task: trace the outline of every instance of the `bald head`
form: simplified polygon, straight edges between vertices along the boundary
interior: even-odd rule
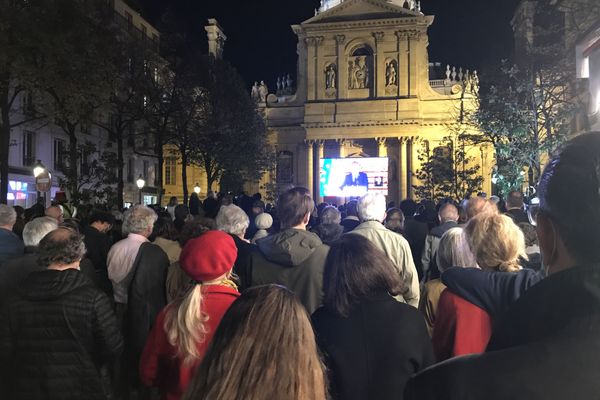
[[[59,224],[63,222],[63,213],[60,207],[56,206],[49,206],[45,211],[45,215],[49,217],[53,218],[57,220]]]
[[[75,230],[63,227],[59,227],[49,233],[40,241],[38,251],[38,263],[49,268],[59,269],[66,268],[78,268],[79,262],[84,255],[86,250],[83,241],[83,237]]]
[[[458,209],[454,204],[450,203],[446,203],[440,207],[438,214],[439,214],[440,221],[442,224],[451,221],[457,222],[459,218],[459,214]]]
[[[467,203],[465,211],[467,215],[467,219],[471,219],[477,215],[484,213],[490,213],[497,214],[498,210],[497,206],[493,203],[486,199],[478,196],[470,199]]]

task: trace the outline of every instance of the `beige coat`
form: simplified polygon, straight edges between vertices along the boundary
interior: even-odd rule
[[[399,274],[408,290],[407,292],[397,298],[398,300],[406,303],[416,308],[419,303],[420,292],[418,276],[409,245],[406,239],[399,234],[388,229],[380,223],[376,221],[365,221],[358,226],[352,231],[346,234],[358,234],[368,239],[386,254],[391,260],[397,269]]]

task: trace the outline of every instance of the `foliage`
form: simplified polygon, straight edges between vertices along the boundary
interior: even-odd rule
[[[78,192],[77,200],[82,203],[90,203],[103,204],[109,207],[115,205],[119,206],[115,184],[117,178],[118,162],[116,153],[109,151],[100,151],[92,142],[86,142],[78,146],[78,152],[81,158],[81,164],[79,173],[76,181],[70,181],[73,176],[66,174],[63,178],[59,178],[60,186],[73,187]]]
[[[419,198],[438,201],[445,198],[451,198],[458,201],[469,196],[473,193],[481,190],[483,179],[480,172],[480,166],[476,163],[475,159],[467,154],[468,149],[463,141],[447,137],[443,138],[438,147],[432,148],[429,142],[423,140],[421,148],[418,154],[418,158],[421,163],[421,168],[417,170],[416,176],[422,184],[414,185],[415,193]]]
[[[204,57],[200,85],[202,89],[203,111],[201,118],[196,121],[197,145],[193,160],[203,166],[207,174],[208,190],[212,190],[212,185],[223,177],[231,188],[238,186],[243,181],[257,181],[272,165],[272,149],[267,142],[267,131],[263,119],[258,113],[237,71],[226,62],[209,57]]]

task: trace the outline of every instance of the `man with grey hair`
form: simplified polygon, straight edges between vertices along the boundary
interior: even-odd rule
[[[106,399],[100,369],[103,364],[111,362],[123,350],[123,342],[109,298],[79,271],[79,265],[86,249],[81,235],[73,229],[61,227],[47,234],[39,243],[38,260],[43,270],[30,273],[22,284],[18,294],[10,298],[0,313],[0,377],[3,398],[12,399],[28,398],[33,399],[51,398],[70,399]]]
[[[25,246],[25,254],[19,257],[6,261],[0,269],[0,304],[3,304],[3,299],[23,281],[29,273],[36,271],[43,270],[44,266],[40,265],[37,261],[37,251],[39,243],[48,233],[58,228],[58,223],[55,218],[47,217],[39,217],[27,223],[23,230],[23,239]]]
[[[140,355],[153,323],[161,309],[166,305],[166,291],[165,287],[167,270],[170,264],[167,255],[159,246],[149,242],[148,238],[152,232],[157,215],[151,208],[141,205],[136,205],[124,213],[123,230],[128,236],[113,245],[108,254],[108,276],[112,283],[118,319],[125,333],[126,355],[115,371],[115,376],[118,381],[117,386],[118,394],[122,396],[129,388],[129,384],[140,385],[136,378]]]
[[[221,206],[216,218],[217,229],[229,233],[232,237],[236,245],[238,252],[233,271],[240,279],[240,290],[243,290],[250,286],[248,270],[249,270],[250,256],[256,249],[256,245],[252,244],[244,238],[249,225],[249,217],[240,207],[233,205],[225,205]]]
[[[376,193],[367,193],[358,200],[357,208],[358,214],[361,224],[352,231],[346,234],[356,234],[364,236],[368,239],[388,256],[396,268],[405,285],[405,291],[396,299],[417,308],[419,301],[419,284],[417,272],[414,263],[409,245],[405,238],[398,234],[388,229],[383,225],[386,215],[386,201],[383,195]]]
[[[0,204],[0,265],[2,265],[5,261],[23,254],[24,250],[24,245],[17,235],[12,232],[13,227],[16,221],[17,215],[13,207],[4,204]]]

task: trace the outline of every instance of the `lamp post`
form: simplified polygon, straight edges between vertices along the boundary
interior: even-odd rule
[[[36,180],[36,185],[37,199],[41,198],[40,193],[43,192],[44,194],[44,208],[46,205],[46,193],[51,187],[51,175],[41,160],[37,160],[33,168],[33,174]]]
[[[201,191],[201,188],[198,183],[196,183],[193,189],[196,194],[199,195]]]
[[[146,182],[145,181],[141,174],[140,174],[138,179],[136,180],[136,184],[139,190],[139,204],[142,204],[142,190],[145,185]]]

